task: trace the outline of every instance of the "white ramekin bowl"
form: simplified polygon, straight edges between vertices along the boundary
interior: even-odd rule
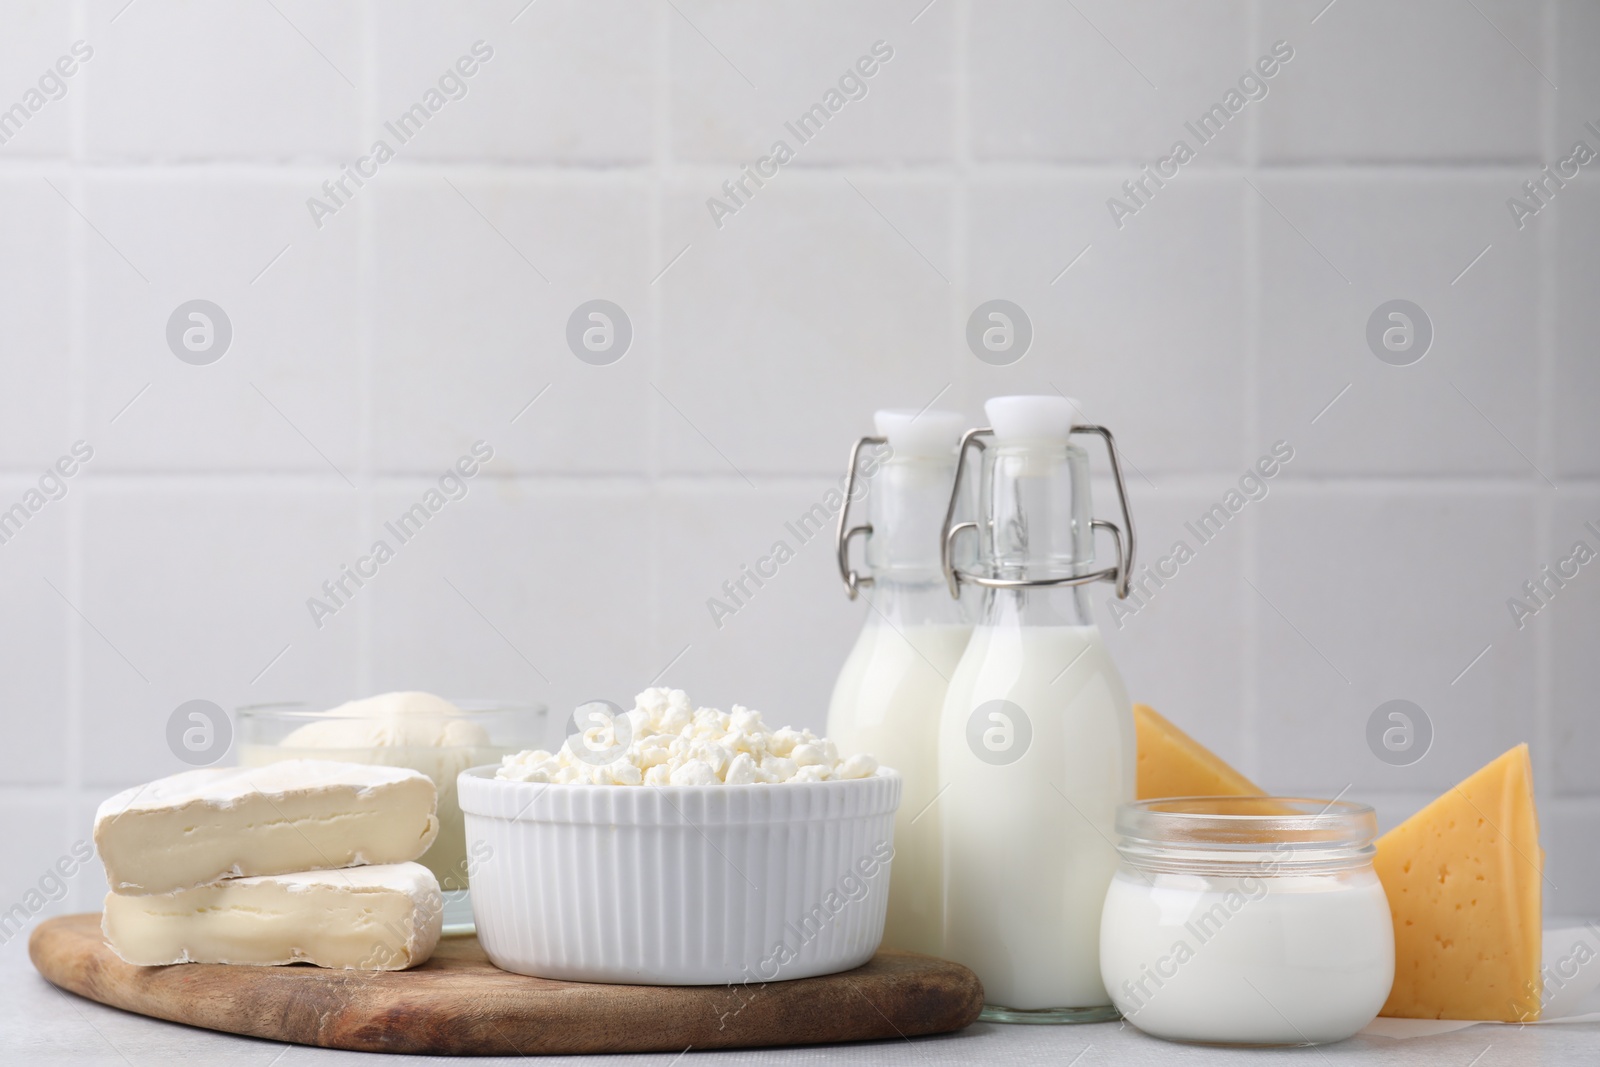
[[[552,979],[611,983],[685,985],[763,982],[827,974],[860,966],[872,957],[882,937],[893,848],[893,817],[901,799],[901,778],[888,768],[867,779],[792,784],[643,787],[527,783],[494,779],[496,766],[462,771],[457,783],[465,821],[477,938],[493,963],[504,970]]]

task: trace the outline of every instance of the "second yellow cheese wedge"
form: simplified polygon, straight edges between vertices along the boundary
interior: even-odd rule
[[[1526,744],[1514,747],[1379,839],[1374,863],[1390,904],[1396,944],[1396,976],[1383,1017],[1518,1021],[1537,1020],[1540,1010],[1542,860],[1528,751]]]
[[[1133,708],[1137,735],[1136,795],[1139,800],[1185,796],[1261,796],[1264,791],[1217,756],[1147,705],[1135,704]]]

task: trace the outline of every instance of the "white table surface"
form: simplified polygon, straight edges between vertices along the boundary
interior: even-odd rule
[[[1600,1065],[1600,1023],[1549,1024],[1532,1026],[1482,1025],[1438,1036],[1400,1041],[1361,1036],[1333,1046],[1253,1051],[1188,1047],[1157,1041],[1119,1023],[1064,1027],[1000,1026],[979,1023],[960,1033],[918,1039],[794,1048],[698,1053],[544,1058],[543,1062],[585,1064],[718,1065],[906,1064],[916,1067],[964,1067],[984,1063],[1069,1067],[1267,1063],[1414,1065],[1418,1067],[1545,1067],[1549,1065]],[[127,1067],[290,1067],[332,1064],[432,1064],[447,1059],[324,1050],[228,1035],[142,1017],[81,999],[49,985],[34,970],[26,955],[25,936],[0,947],[0,1065]],[[450,1058],[448,1062],[483,1064],[506,1062],[496,1058]]]

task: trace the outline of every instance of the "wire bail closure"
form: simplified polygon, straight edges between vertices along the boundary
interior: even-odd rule
[[[870,523],[849,527],[849,512],[857,477],[857,468],[861,449],[866,446],[888,444],[887,436],[867,436],[859,439],[851,449],[842,505],[836,528],[836,555],[838,567],[849,598],[853,600],[857,598],[860,589],[874,584],[874,579],[870,575],[862,576],[851,567],[849,560],[849,543],[856,535],[869,535],[874,531]]]
[[[953,547],[956,538],[967,530],[977,531],[980,524],[974,521],[955,522],[968,446],[987,447],[984,437],[993,437],[993,429],[988,427],[969,429],[961,439],[950,500],[941,530],[941,563],[952,598],[960,598],[960,584],[967,583],[986,588],[1011,589],[1084,585],[1101,580],[1113,582],[1119,600],[1128,597],[1134,560],[1135,536],[1124,481],[1112,433],[1107,428],[1096,425],[1073,426],[1069,434],[1094,434],[1104,439],[1112,470],[1123,523],[1121,528],[1112,522],[1091,517],[1091,530],[1105,529],[1112,534],[1117,554],[1117,565],[1074,576],[1046,579],[1004,579],[988,577],[961,570],[955,565]]]

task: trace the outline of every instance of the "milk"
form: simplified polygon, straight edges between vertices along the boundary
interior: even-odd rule
[[[1259,877],[1118,871],[1107,892],[1103,912],[1102,972],[1116,1004],[1131,1023],[1152,1035],[1176,1040],[1254,1044],[1292,1044],[1341,1040],[1360,1030],[1376,1016],[1388,996],[1395,968],[1391,916],[1381,883],[1369,868],[1335,874]]]
[[[863,489],[867,523],[853,530],[865,534],[862,556],[868,573],[856,576],[848,562],[852,526],[847,509],[841,516],[836,547],[849,596],[869,601],[863,628],[835,683],[826,731],[843,753],[867,752],[902,775],[903,794],[896,816],[883,946],[940,956],[942,900],[938,820],[937,732],[945,689],[972,631],[966,603],[952,596],[942,572],[939,535],[955,476],[956,450],[965,420],[954,412],[925,408],[905,411],[880,410],[873,417],[879,437],[862,439],[850,455],[853,468],[859,462],[862,448],[876,440],[887,447],[860,466],[862,478],[846,477],[851,489]]]
[[[894,852],[883,946],[933,955],[942,954],[942,899],[938,810],[937,727],[947,683],[968,642],[970,626],[938,623],[890,624],[874,611],[848,656],[833,690],[826,732],[844,753],[867,752],[902,774],[904,794],[895,818]]]
[[[1101,908],[1118,861],[1112,824],[1116,806],[1134,797],[1135,743],[1130,701],[1095,625],[1029,623],[1025,598],[1072,597],[1072,593],[996,591],[962,658],[948,686],[941,717],[938,751],[941,784],[949,787],[939,800],[946,892],[943,955],[973,969],[984,985],[988,1005],[1023,1010],[1096,1007],[1110,1004],[1099,961]],[[974,740],[973,710],[1002,699],[1022,710],[981,717]]]

